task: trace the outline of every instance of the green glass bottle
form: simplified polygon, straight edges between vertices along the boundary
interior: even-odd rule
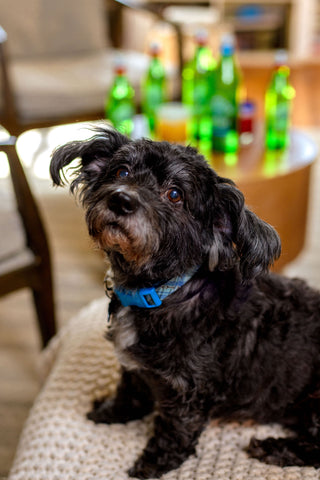
[[[203,31],[199,31],[195,37],[196,47],[194,56],[185,66],[182,73],[182,100],[184,104],[190,106],[192,113],[192,118],[190,128],[190,137],[191,143],[204,142],[207,140],[211,141],[212,124],[210,108],[210,102],[214,86],[214,74],[216,66],[216,62],[213,56],[210,48],[207,43],[207,34]]]
[[[135,92],[128,79],[126,73],[126,69],[122,62],[117,62],[114,71],[114,81],[106,100],[105,112],[106,118],[110,120],[115,128],[122,133],[128,136],[132,135],[134,123],[135,107],[134,98]]]
[[[150,47],[150,53],[151,59],[147,73],[142,83],[142,100],[141,98],[142,106],[142,111],[147,117],[149,125],[150,133],[153,134],[155,129],[156,113],[158,106],[166,101],[166,76],[165,69],[160,57],[161,53],[160,45],[156,43],[152,43]]]
[[[212,133],[212,138],[213,150],[229,153],[237,151],[238,147],[237,118],[239,90],[241,77],[240,72],[235,60],[234,38],[230,35],[225,35],[222,39],[220,50],[220,58],[216,69],[214,93],[211,100],[211,109],[213,126]]]
[[[295,90],[290,84],[289,75],[290,77],[290,70],[287,64],[287,55],[285,51],[280,51],[276,53],[275,64],[275,69],[272,76],[270,84],[266,92],[265,99],[266,140],[266,147],[270,150],[284,149],[288,146],[289,140],[290,114],[291,112],[292,101],[295,95]]]

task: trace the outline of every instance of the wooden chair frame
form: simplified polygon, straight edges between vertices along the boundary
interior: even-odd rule
[[[55,310],[52,273],[50,252],[47,237],[38,207],[29,185],[15,147],[15,138],[11,137],[6,141],[0,143],[0,150],[7,154],[15,197],[18,211],[20,215],[24,229],[26,238],[26,248],[31,254],[19,264],[13,268],[3,272],[0,276],[0,296],[4,295],[22,288],[30,288],[32,292],[38,320],[42,341],[43,348],[47,344],[50,339],[56,332]]]

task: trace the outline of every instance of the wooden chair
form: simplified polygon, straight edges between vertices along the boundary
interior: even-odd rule
[[[9,293],[24,288],[30,288],[32,292],[43,346],[45,346],[56,331],[54,298],[50,254],[46,233],[39,211],[38,207],[29,185],[15,148],[15,138],[9,136],[4,140],[0,141],[0,151],[5,152],[8,159],[14,195],[16,202],[16,209],[0,209],[0,225],[1,229],[0,248],[0,297]]]

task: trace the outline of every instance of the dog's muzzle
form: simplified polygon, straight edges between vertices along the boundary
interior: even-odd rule
[[[133,214],[137,211],[139,204],[138,198],[134,192],[131,192],[120,187],[108,195],[107,200],[108,207],[111,211],[117,215],[121,215],[121,216]]]

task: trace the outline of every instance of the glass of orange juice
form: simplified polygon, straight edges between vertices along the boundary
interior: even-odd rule
[[[162,140],[179,143],[186,143],[188,136],[188,130],[191,117],[191,113],[189,108],[181,103],[177,102],[166,102],[168,103],[161,104],[157,110],[156,117],[155,134],[157,140]]]

